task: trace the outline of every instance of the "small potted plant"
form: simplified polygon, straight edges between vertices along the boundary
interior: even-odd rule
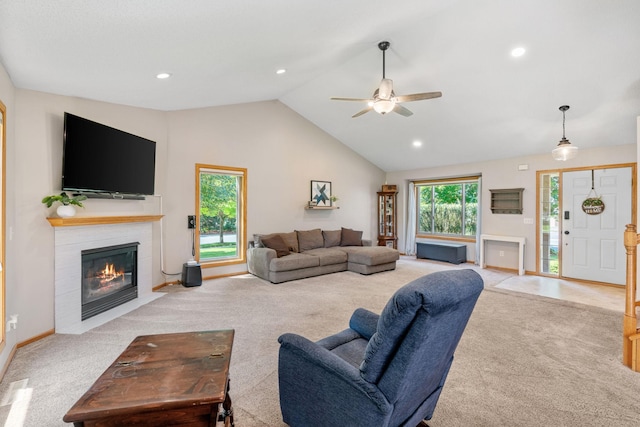
[[[72,196],[70,197],[66,192],[62,192],[62,193],[54,195],[47,196],[42,199],[42,203],[46,205],[49,209],[53,204],[57,202],[62,204],[56,209],[57,215],[63,218],[69,217],[73,217],[76,211],[74,206],[83,207],[82,201],[87,199],[87,197],[83,195]]]

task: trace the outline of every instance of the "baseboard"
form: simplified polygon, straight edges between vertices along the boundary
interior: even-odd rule
[[[210,276],[203,277],[202,280],[211,280],[221,278],[234,276],[247,274],[250,272],[246,271],[242,271],[244,272],[236,272],[218,275]],[[165,282],[159,285],[153,287],[152,289],[154,292],[159,290],[165,287],[170,285],[181,284],[181,280],[174,280],[176,281]]]
[[[45,332],[29,339],[21,342],[17,344],[16,348],[20,348],[37,341],[51,335],[55,334],[55,330],[51,328],[51,330]]]

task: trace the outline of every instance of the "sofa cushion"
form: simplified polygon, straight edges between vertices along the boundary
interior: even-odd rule
[[[287,257],[275,258],[271,260],[269,268],[270,272],[276,272],[289,271],[312,267],[319,267],[319,257],[297,253],[290,253]]]
[[[373,265],[385,264],[399,260],[399,252],[394,249],[382,246],[373,246],[369,247],[348,247],[341,249],[348,253],[348,259],[349,263],[363,264],[372,266]]]
[[[300,231],[296,230],[297,237],[299,249],[299,252],[307,251],[308,250],[318,248],[322,248],[324,245],[324,241],[322,231],[319,229],[312,229],[314,230]]]
[[[298,246],[297,234],[295,231],[288,233],[282,233],[260,234],[254,234],[255,247],[263,247],[265,246],[262,241],[264,238],[268,238],[276,235],[280,235],[291,252],[299,252]]]
[[[303,252],[307,255],[312,255],[318,257],[320,266],[330,265],[342,263],[347,263],[347,253],[343,251],[338,249],[324,248],[317,248]]]
[[[341,228],[341,241],[340,246],[362,246],[362,236],[363,232],[345,228]]]
[[[276,234],[268,237],[262,237],[261,240],[262,244],[266,247],[275,250],[278,258],[288,255],[291,251],[280,234]]]
[[[322,232],[324,240],[324,247],[327,248],[331,247],[340,246],[341,240],[341,230],[323,230]]]

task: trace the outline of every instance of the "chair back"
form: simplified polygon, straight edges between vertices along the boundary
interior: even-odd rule
[[[360,369],[363,379],[376,384],[389,401],[394,404],[394,415],[404,417],[418,413],[418,419],[433,411],[453,359],[453,355],[477,300],[484,286],[482,278],[472,269],[439,272],[427,275],[413,281],[398,290],[383,309],[378,322],[377,330],[368,343]],[[404,423],[391,423],[399,425]]]

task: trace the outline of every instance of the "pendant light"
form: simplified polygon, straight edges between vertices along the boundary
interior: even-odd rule
[[[555,160],[564,161],[577,157],[578,147],[572,144],[565,136],[565,112],[570,108],[567,104],[559,107],[559,109],[563,114],[563,133],[562,138],[559,142],[556,148],[552,151],[552,155]]]

